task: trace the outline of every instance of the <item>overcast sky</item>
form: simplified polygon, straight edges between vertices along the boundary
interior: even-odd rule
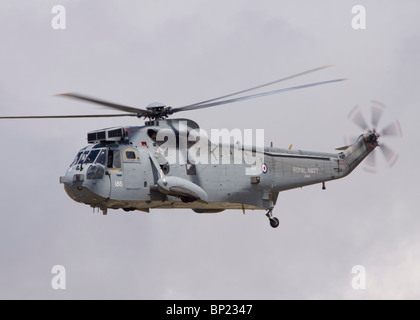
[[[271,141],[278,147],[330,152],[343,144],[343,136],[361,134],[360,130],[347,120],[347,115],[356,104],[360,105],[369,119],[370,100],[379,100],[387,106],[382,126],[399,118],[404,134],[404,139],[388,139],[387,143],[399,154],[399,160],[391,170],[378,151],[378,175],[369,174],[361,167],[346,179],[327,184],[327,192],[319,185],[281,193],[274,213],[280,220],[280,228],[271,229],[263,212],[228,211],[215,215],[199,215],[187,210],[168,211],[153,210],[151,214],[110,211],[107,218],[93,212],[89,207],[72,201],[58,182],[79,149],[85,146],[87,131],[114,126],[143,125],[138,119],[104,119],[15,121],[1,122],[0,237],[0,298],[26,298],[245,299],[322,298],[333,299],[420,298],[420,221],[418,205],[419,155],[418,139],[420,50],[420,3],[416,1],[259,1],[139,0],[111,1],[57,1],[1,0],[0,5],[0,115],[85,114],[110,112],[92,105],[53,97],[57,93],[78,92],[142,108],[155,100],[176,107],[233,92],[326,64],[334,67],[285,83],[274,88],[345,77],[348,81],[216,108],[182,114],[196,121],[206,130],[213,128],[265,129],[266,145]],[[56,291],[51,288],[51,268],[62,264],[67,270],[67,291]],[[67,30],[53,30],[51,10],[54,4],[64,4],[67,14]],[[352,25],[352,6],[363,4],[367,12],[367,30],[353,30]],[[359,292],[352,288],[352,267],[363,264],[367,273],[367,289]]]

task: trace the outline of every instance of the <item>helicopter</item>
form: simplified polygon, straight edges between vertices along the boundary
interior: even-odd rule
[[[285,149],[252,145],[248,146],[233,142],[223,143],[212,141],[202,134],[199,125],[191,119],[169,119],[172,115],[182,112],[204,109],[301,89],[340,82],[347,79],[337,79],[312,83],[249,95],[236,96],[331,67],[327,65],[299,73],[255,87],[219,97],[180,107],[174,108],[161,103],[152,103],[144,109],[135,108],[75,93],[66,93],[59,96],[100,105],[107,108],[124,112],[117,114],[37,116],[0,117],[2,120],[29,119],[136,117],[146,120],[143,126],[117,127],[92,131],[87,134],[88,145],[80,150],[60,181],[69,197],[77,202],[88,205],[106,215],[109,209],[122,209],[127,212],[134,211],[149,212],[154,209],[190,209],[199,214],[211,214],[229,210],[264,210],[272,228],[279,227],[279,219],[272,215],[280,192],[321,183],[324,190],[326,182],[346,177],[379,146],[380,133],[363,125],[364,132],[350,145],[337,149],[338,153],[330,153]],[[199,144],[199,158],[210,161],[199,161],[190,155],[196,153]],[[239,154],[239,161],[234,161],[234,154]],[[173,150],[176,156],[169,159]]]

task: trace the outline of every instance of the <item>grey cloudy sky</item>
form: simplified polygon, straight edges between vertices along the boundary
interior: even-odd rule
[[[265,129],[266,144],[273,140],[275,146],[329,152],[343,144],[343,135],[361,133],[345,119],[355,104],[364,105],[367,117],[371,98],[387,104],[384,124],[398,118],[404,131],[404,139],[387,141],[399,154],[399,160],[391,170],[380,156],[377,175],[371,175],[360,168],[347,178],[327,185],[326,193],[317,186],[281,193],[275,212],[281,222],[279,229],[271,230],[262,212],[246,213],[231,211],[216,215],[198,215],[188,211],[154,211],[150,214],[113,211],[106,217],[93,213],[89,207],[73,202],[58,183],[77,151],[86,144],[86,133],[91,130],[120,125],[141,125],[137,119],[51,120],[1,122],[0,237],[0,298],[53,298],[222,299],[342,298],[357,299],[388,298],[420,298],[420,221],[418,205],[418,124],[420,93],[418,85],[420,42],[419,1],[238,1],[161,0],[155,1],[57,1],[1,0],[0,5],[0,102],[2,115],[106,113],[102,108],[52,97],[58,93],[75,91],[142,108],[154,100],[180,106],[263,83],[325,64],[336,64],[332,68],[288,82],[285,86],[344,77],[347,82],[308,89],[183,115],[195,120],[205,129],[218,128]],[[51,28],[51,7],[61,3],[67,10],[67,31],[56,31]],[[58,292],[51,289],[51,267],[60,264],[67,269],[67,290]],[[352,6],[363,4],[367,11],[367,30],[356,31],[351,28]],[[354,291],[351,286],[353,265],[363,265],[367,272],[367,291]]]

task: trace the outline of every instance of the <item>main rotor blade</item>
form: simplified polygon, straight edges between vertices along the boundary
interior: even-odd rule
[[[264,84],[254,87],[240,91],[234,93],[219,97],[208,100],[203,101],[189,105],[185,106],[186,107],[190,107],[209,103],[222,99],[224,99],[240,94],[255,90],[275,84],[284,81],[291,79],[308,74],[314,72],[334,66],[332,65],[326,65],[317,68],[302,72],[277,80]]]
[[[124,117],[138,117],[138,115],[136,114],[130,114],[126,113],[128,114],[119,114],[99,115],[73,115],[53,116],[16,116],[4,117],[0,117],[0,119],[4,120],[7,119],[57,119],[80,118],[103,118]]]
[[[262,97],[281,93],[300,89],[317,86],[347,80],[345,79],[337,79],[333,80],[325,81],[321,82],[313,83],[282,89],[251,95],[222,101],[205,104],[197,105],[190,105],[178,108],[171,109],[173,114],[177,112],[194,110],[207,108],[221,105],[233,103],[246,100],[254,99]]]
[[[63,94],[56,95],[69,98],[79,100],[96,104],[104,106],[108,108],[114,109],[126,112],[133,113],[134,113],[140,116],[146,116],[151,115],[149,111],[131,107],[113,103],[111,102],[106,101],[87,96],[74,93],[65,93]]]

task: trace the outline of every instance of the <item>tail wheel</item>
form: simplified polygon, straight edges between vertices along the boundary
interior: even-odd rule
[[[274,216],[271,220],[270,218],[270,224],[272,228],[278,228],[279,226],[279,219],[275,217]]]

